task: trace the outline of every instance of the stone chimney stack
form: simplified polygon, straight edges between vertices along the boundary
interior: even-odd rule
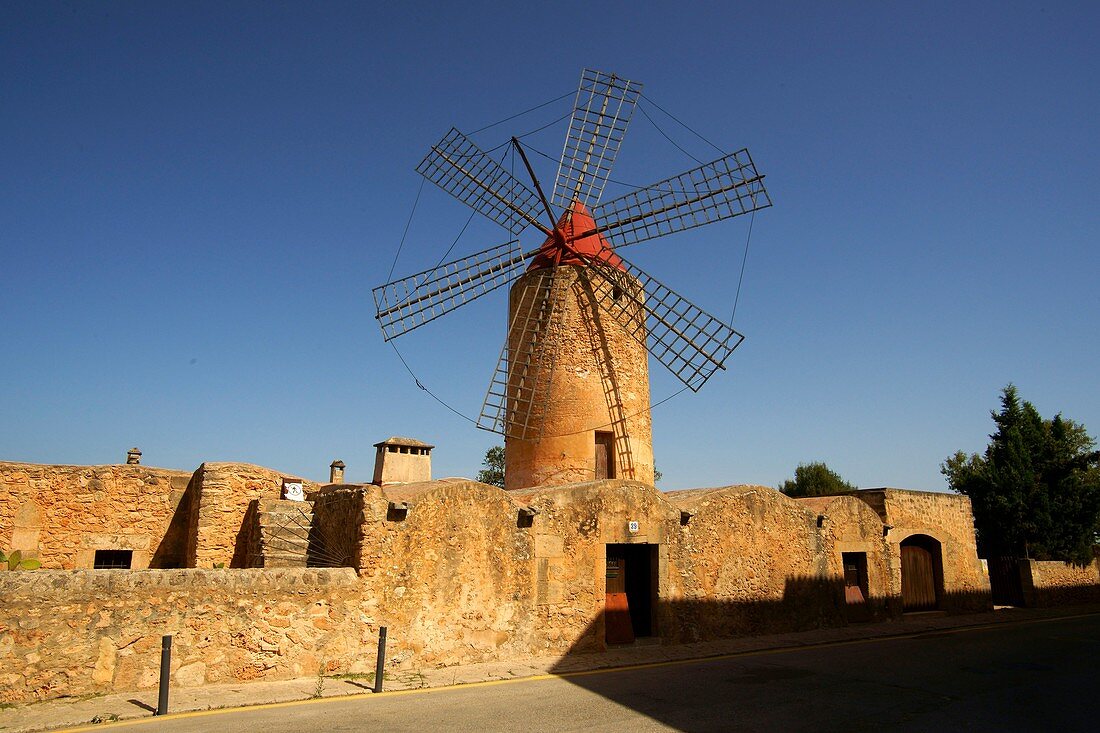
[[[344,483],[344,479],[345,463],[340,460],[334,460],[330,465],[330,476],[329,483],[334,484],[340,484]]]
[[[405,437],[395,436],[376,444],[376,461],[372,483],[381,486],[389,484],[431,481],[431,463],[430,454],[433,446],[418,440]]]
[[[142,453],[137,447],[132,447],[127,453],[127,458],[126,463],[129,465],[139,465]]]

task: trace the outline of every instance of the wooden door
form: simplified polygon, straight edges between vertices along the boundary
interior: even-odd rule
[[[596,480],[615,478],[614,434],[610,432],[595,432],[595,476]]]
[[[903,545],[901,548],[903,609],[907,611],[924,610],[934,610],[937,606],[932,554],[927,549],[913,545]]]
[[[626,587],[626,554],[619,548],[608,546],[607,551],[605,580],[606,584],[605,598],[605,639],[608,644],[622,644],[631,643],[635,640]]]

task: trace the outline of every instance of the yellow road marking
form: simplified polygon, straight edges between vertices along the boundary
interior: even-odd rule
[[[446,686],[387,691],[380,693],[357,693],[319,698],[193,711],[140,718],[104,724],[90,724],[56,730],[55,733],[80,733],[88,731],[99,731],[163,721],[202,717],[245,711],[257,711],[354,700],[415,694],[423,694],[464,689],[577,677],[699,663],[715,662],[742,657],[772,655],[814,649],[820,649],[887,641],[906,640],[934,634],[951,634],[1038,623],[1069,620],[1098,615],[1093,612],[1064,616],[995,622],[950,628],[918,631],[902,634],[815,643],[802,645],[736,652],[711,656],[660,661],[552,674],[541,674],[512,678],[463,683]]]

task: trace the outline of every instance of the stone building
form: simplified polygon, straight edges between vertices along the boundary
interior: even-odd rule
[[[0,546],[38,557],[42,571],[0,573],[0,698],[12,700],[156,685],[159,635],[174,633],[174,672],[184,684],[316,674],[319,665],[331,672],[362,672],[371,667],[376,628],[388,625],[392,664],[410,668],[597,651],[645,637],[670,644],[894,618],[911,611],[961,612],[989,608],[988,582],[977,557],[969,501],[961,496],[877,488],[844,496],[797,500],[764,486],[732,486],[665,493],[642,481],[610,479],[507,491],[466,479],[323,485],[244,463],[205,463],[191,473],[135,464],[63,467],[0,462]],[[287,486],[300,484],[307,501],[286,500]]]

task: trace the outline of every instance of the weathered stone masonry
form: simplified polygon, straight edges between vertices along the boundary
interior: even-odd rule
[[[78,525],[51,526],[54,517],[73,517],[89,502],[93,518],[85,527],[116,542],[147,535],[150,548],[172,540],[165,553],[201,569],[125,571],[46,570],[0,574],[0,688],[9,701],[155,686],[160,636],[174,634],[174,682],[189,685],[232,680],[275,679],[372,669],[377,626],[389,626],[391,665],[410,668],[605,650],[605,566],[612,547],[644,564],[651,575],[652,607],[641,632],[668,644],[831,625],[901,614],[898,548],[908,531],[928,533],[942,544],[944,589],[972,602],[953,606],[950,592],[942,607],[948,611],[988,605],[988,589],[976,557],[967,504],[956,497],[889,490],[861,495],[795,501],[765,486],[740,486],[667,493],[636,481],[611,480],[508,492],[461,478],[390,486],[306,484],[312,524],[301,564],[341,564],[345,568],[232,569],[233,565],[268,561],[252,540],[256,518],[247,508],[289,504],[278,500],[283,474],[244,464],[205,463],[192,475],[137,466],[80,468],[0,464],[4,502],[0,504],[0,543],[32,537],[20,508],[48,486],[72,506],[42,514],[36,541],[39,555],[49,568],[76,568],[80,555],[62,548],[86,543]],[[106,492],[141,494],[138,486],[151,487],[139,500],[160,508],[132,526],[111,518]],[[843,557],[862,558],[868,599],[858,619],[845,602]],[[98,474],[105,496],[86,502],[81,482]]]

